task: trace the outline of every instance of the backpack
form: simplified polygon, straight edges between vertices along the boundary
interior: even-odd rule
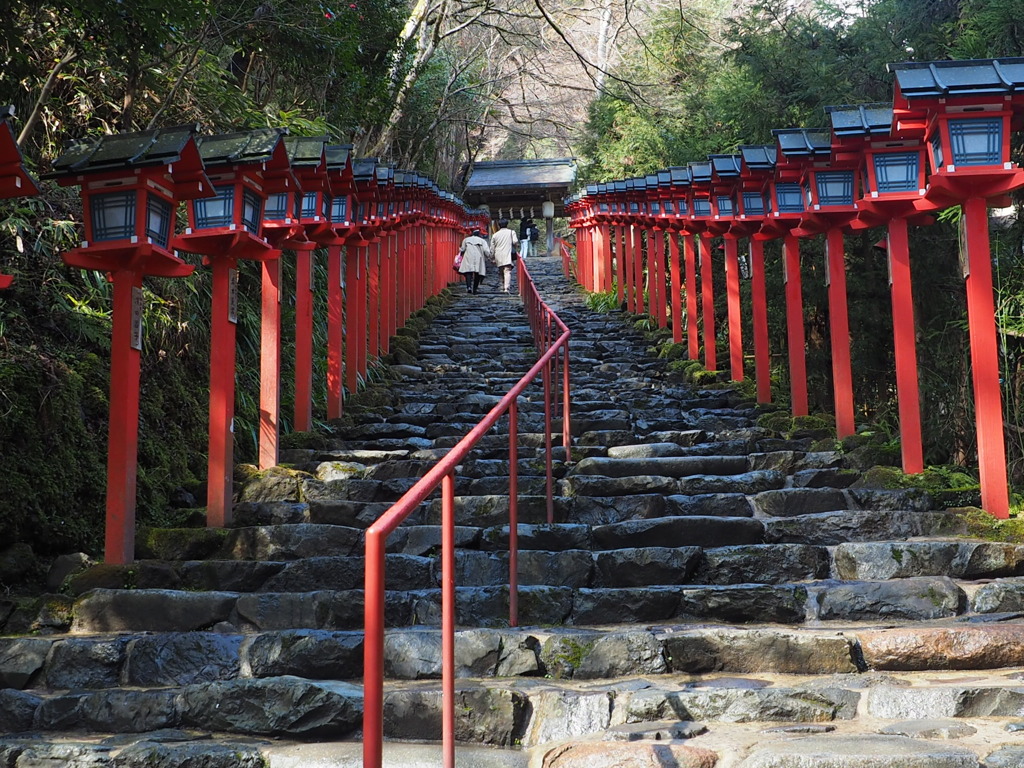
[[[529,238],[530,242],[537,242],[540,234],[539,229],[535,226],[531,226],[529,234]]]

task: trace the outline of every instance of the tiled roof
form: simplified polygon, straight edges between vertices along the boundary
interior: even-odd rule
[[[1024,92],[1024,57],[997,59],[892,63],[887,66],[888,71],[895,74],[900,93],[907,99],[927,97],[962,96],[988,94],[1002,94]]]
[[[833,133],[838,136],[883,135],[890,133],[893,117],[892,105],[887,103],[835,106],[826,107],[825,110],[830,119]]]
[[[773,129],[772,133],[776,137],[780,151],[788,157],[810,157],[831,154],[831,136],[829,131],[825,129],[811,129],[789,128],[787,129]]]
[[[510,161],[486,161],[474,163],[466,188],[467,193],[511,188],[538,187],[561,189],[568,189],[574,184],[576,176],[576,164],[571,158],[561,159]]]
[[[182,151],[199,131],[198,123],[167,128],[155,129],[133,133],[105,135],[95,139],[78,140],[70,143],[63,154],[54,161],[52,171],[47,177],[59,177],[75,174],[129,168],[170,164],[180,160]]]
[[[215,165],[259,163],[272,159],[275,150],[285,133],[285,129],[269,128],[197,137],[196,142],[205,166]]]

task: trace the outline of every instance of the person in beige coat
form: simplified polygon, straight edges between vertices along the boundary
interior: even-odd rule
[[[502,277],[503,291],[509,294],[511,285],[511,275],[514,262],[518,255],[519,240],[514,231],[509,228],[509,219],[503,218],[498,221],[499,230],[492,237],[494,260]]]
[[[458,270],[460,274],[464,275],[467,293],[476,294],[486,272],[486,264],[487,258],[490,254],[490,248],[487,242],[482,236],[480,228],[474,228],[471,234],[462,241],[459,251],[462,256],[462,260]]]

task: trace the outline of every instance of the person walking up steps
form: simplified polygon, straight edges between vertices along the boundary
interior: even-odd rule
[[[527,258],[531,253],[530,245],[532,241],[532,233],[535,228],[533,218],[525,218],[521,220],[519,234],[520,246],[519,253],[522,258]]]
[[[463,240],[459,250],[464,256],[458,270],[465,278],[467,293],[476,294],[486,272],[486,261],[491,252],[487,242],[482,236],[480,228],[473,228],[471,235]]]
[[[514,231],[509,228],[509,219],[503,218],[498,221],[499,230],[492,237],[494,259],[502,278],[503,291],[508,294],[511,289],[511,275],[514,262],[518,256],[518,250],[519,242]]]

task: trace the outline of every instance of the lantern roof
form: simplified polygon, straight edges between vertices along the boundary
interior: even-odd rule
[[[239,164],[273,163],[284,166],[288,165],[288,155],[281,140],[288,130],[284,128],[263,128],[250,131],[243,131],[196,137],[196,141],[204,166]]]
[[[647,189],[653,189],[658,187],[659,182],[659,178],[657,173],[656,173],[646,175],[645,180],[646,185]]]
[[[602,182],[597,184],[597,194],[605,194],[609,191],[609,187],[608,183]]]
[[[80,139],[69,142],[63,154],[53,161],[53,170],[45,176],[53,178],[123,169],[169,165],[185,159],[191,154],[198,160],[194,139],[200,131],[198,123],[165,128],[161,128],[132,133],[104,135],[94,139]]]
[[[376,167],[378,159],[374,157],[358,158],[353,163],[353,172],[354,180],[358,183],[366,183],[375,179]]]
[[[713,154],[707,156],[711,164],[713,173],[716,178],[722,179],[739,178],[741,171],[741,156],[733,154]]]
[[[91,139],[80,139],[69,142],[63,154],[53,161],[53,168],[43,178],[56,178],[61,185],[67,186],[79,183],[77,179],[84,175],[149,170],[155,175],[161,174],[165,183],[174,185],[176,198],[181,200],[212,196],[214,192],[212,183],[206,175],[196,142],[199,124],[190,124],[131,133],[106,135]]]
[[[709,161],[697,161],[688,164],[691,184],[703,184],[710,183],[712,179],[712,163]]]
[[[688,186],[691,182],[691,177],[689,168],[685,166],[671,166],[668,170],[672,186]]]
[[[815,129],[787,128],[785,129],[773,129],[772,133],[776,138],[779,151],[788,159],[793,158],[811,158],[831,155],[831,133],[826,129]]]
[[[394,180],[395,169],[393,165],[387,164],[378,164],[375,170],[377,183],[380,185],[387,185]]]
[[[776,166],[778,151],[776,145],[740,145],[741,166],[745,173],[751,171],[772,172]]]
[[[326,167],[332,195],[338,196],[350,194],[354,191],[352,145],[326,145],[325,150]]]
[[[667,169],[660,169],[657,173],[659,187],[666,187],[671,186],[672,180],[670,171]]]
[[[896,77],[896,90],[898,99],[936,98],[993,94],[1011,94],[1024,92],[1024,57],[1013,58],[890,63],[886,69]]]
[[[313,137],[288,136],[284,139],[291,165],[298,170],[315,169],[325,161],[325,150],[329,137],[325,136]]]
[[[614,192],[618,194],[625,193],[630,188],[625,179],[618,179],[613,182],[614,186]]]
[[[15,113],[14,106],[0,106],[0,197],[7,197],[28,196],[38,194],[39,190],[37,183],[24,166],[21,152],[16,142],[11,124]]]
[[[870,104],[830,106],[825,107],[825,111],[829,118],[831,123],[833,135],[837,137],[888,135],[891,131],[893,119],[893,109],[891,103],[868,103]]]

